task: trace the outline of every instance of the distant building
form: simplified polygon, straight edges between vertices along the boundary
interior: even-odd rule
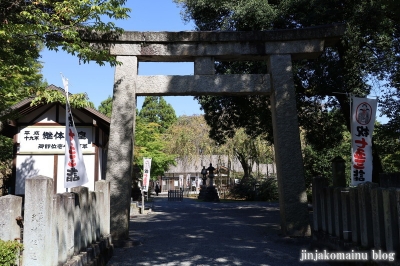
[[[19,195],[24,195],[25,191],[25,180],[33,176],[42,175],[53,178],[54,188],[54,192],[58,193],[67,191],[64,187],[64,165],[65,143],[65,105],[58,102],[31,106],[32,98],[28,98],[14,105],[11,109],[16,112],[18,118],[14,120],[9,120],[1,134],[14,139],[14,154],[12,178],[8,183],[9,187],[9,193]],[[89,187],[90,190],[94,190],[94,182],[105,178],[107,156],[106,149],[109,137],[110,119],[96,110],[91,108],[80,108],[78,109],[72,109],[72,113],[79,137],[89,182],[85,186]],[[64,92],[61,88],[52,85],[47,88]]]
[[[227,155],[212,155],[210,156],[200,156],[191,162],[186,162],[182,160],[177,160],[177,166],[171,166],[164,174],[161,178],[161,183],[162,191],[167,191],[173,189],[198,189],[201,184],[201,173],[202,166],[208,167],[211,162],[216,169],[214,181],[215,186],[226,187],[234,184],[236,175],[242,177],[244,172],[240,163],[236,158],[229,161]],[[264,177],[276,177],[276,168],[274,164],[259,164],[258,167],[255,163],[252,168],[253,172],[253,175],[259,174]]]

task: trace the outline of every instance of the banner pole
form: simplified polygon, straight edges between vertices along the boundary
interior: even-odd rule
[[[64,87],[66,99],[65,112],[65,138],[64,173],[64,187],[68,193],[68,188],[76,187],[88,183],[88,178],[79,141],[79,135],[76,129],[70,104],[69,102],[68,81],[61,73],[61,75]]]
[[[144,201],[144,190],[142,190],[142,214],[146,213],[145,212]]]

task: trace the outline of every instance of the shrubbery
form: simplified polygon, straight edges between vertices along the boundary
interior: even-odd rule
[[[230,196],[236,199],[244,199],[250,201],[273,201],[278,200],[278,191],[277,180],[274,178],[269,178],[258,180],[252,177],[247,178],[243,178],[239,184],[237,184],[230,189]]]
[[[19,252],[22,250],[23,246],[22,244],[16,241],[6,241],[0,240],[0,265],[5,266],[12,266],[17,265],[16,263],[18,259],[19,255]]]

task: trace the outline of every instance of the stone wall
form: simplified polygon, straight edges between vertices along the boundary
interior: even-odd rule
[[[95,185],[95,191],[90,191],[85,187],[73,188],[71,192],[53,194],[53,178],[42,176],[37,176],[26,180],[26,192],[23,206],[23,197],[8,195],[0,198],[0,209],[2,214],[0,218],[0,240],[20,240],[21,229],[16,220],[18,216],[23,217],[23,240],[24,249],[22,257],[22,265],[34,266],[75,265],[104,265],[112,255],[113,247],[110,232],[110,185],[108,181],[97,181]]]
[[[399,232],[400,222],[400,189],[392,187],[379,187],[378,184],[367,182],[351,188],[337,187],[329,187],[327,179],[319,177],[313,179],[313,236],[315,240],[337,249],[371,249],[378,250],[400,254]]]

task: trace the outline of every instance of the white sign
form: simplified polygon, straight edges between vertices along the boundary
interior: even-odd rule
[[[64,126],[50,126],[45,127],[39,126],[29,126],[25,127],[20,127],[18,136],[19,148],[19,153],[40,153],[63,154],[65,150],[65,140],[66,142],[65,130],[66,130]],[[95,149],[92,144],[92,127],[78,127],[77,132],[81,148],[85,153],[90,152],[95,152]]]
[[[373,134],[375,118],[377,106],[377,99],[373,99],[352,97],[353,104],[352,111],[352,125],[351,129],[352,133],[352,160],[351,183],[352,186],[356,186],[361,183],[372,181],[372,134]]]
[[[150,158],[143,158],[144,161],[143,166],[143,182],[142,191],[148,191],[150,176],[151,163],[152,159]]]

